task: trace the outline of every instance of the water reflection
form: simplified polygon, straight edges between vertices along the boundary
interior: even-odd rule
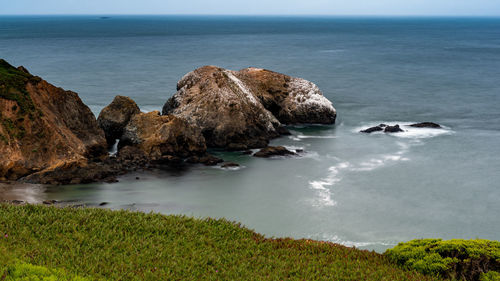
[[[46,189],[43,185],[29,184],[20,183],[12,184],[4,183],[0,183],[0,200],[19,200],[24,201],[30,203],[40,203],[46,200],[47,196],[45,193]]]

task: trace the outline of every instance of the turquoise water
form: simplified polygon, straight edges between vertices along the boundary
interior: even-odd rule
[[[294,158],[258,159],[233,153],[215,152],[227,160],[239,162],[242,168],[234,170],[197,166],[182,170],[126,175],[118,183],[55,187],[30,187],[13,191],[8,195],[34,199],[77,200],[91,205],[109,201],[108,207],[191,215],[221,217],[237,221],[268,236],[286,236],[327,240],[380,251],[401,241],[423,237],[500,239],[500,49],[500,18],[407,18],[253,17],[121,16],[102,19],[96,16],[64,17],[5,17],[0,17],[0,56],[15,65],[24,65],[32,72],[54,84],[77,92],[96,114],[118,94],[133,97],[144,111],[158,110],[175,91],[176,83],[184,74],[200,66],[210,64],[233,69],[251,66],[265,68],[314,81],[339,111],[335,126],[292,127],[293,136],[276,139],[272,143],[306,150],[303,156]],[[393,135],[357,133],[361,128],[382,123],[407,124],[420,121],[434,121],[445,126],[443,130],[415,129]]]

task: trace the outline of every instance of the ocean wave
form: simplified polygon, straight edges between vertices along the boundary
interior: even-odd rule
[[[334,135],[310,135],[298,134],[296,135],[291,135],[290,134],[289,139],[296,141],[301,141],[304,139],[334,139],[337,137]]]
[[[246,166],[227,167],[217,166],[212,166],[212,168],[221,170],[226,171],[236,171],[246,168]]]
[[[342,170],[350,172],[367,172],[392,164],[403,161],[409,161],[410,159],[404,155],[409,151],[410,147],[421,143],[420,140],[413,140],[408,143],[400,141],[396,143],[400,149],[393,153],[385,154],[380,154],[368,159],[355,164],[348,162],[340,162],[339,164],[329,167],[327,176],[319,180],[315,180],[308,182],[311,189],[316,190],[317,194],[317,198],[313,200],[313,206],[317,207],[332,206],[336,206],[336,201],[333,200],[333,194],[330,188],[343,179],[339,175]]]
[[[319,239],[321,240],[343,245],[349,247],[364,247],[376,245],[385,246],[393,246],[397,245],[397,242],[381,241],[353,241],[341,239],[340,237],[336,235],[327,234],[323,234],[321,235],[317,235],[309,237],[312,239]]]
[[[327,177],[320,180],[310,181],[309,185],[311,189],[316,190],[318,197],[313,203],[316,207],[329,206],[335,206],[336,202],[332,198],[332,194],[331,189],[327,186],[332,186],[341,180],[338,176],[340,170],[350,167],[350,162],[342,162],[337,165],[329,167],[329,173]]]
[[[317,135],[315,135],[297,135],[296,137],[300,139],[333,139],[337,137],[333,135],[315,136]]]

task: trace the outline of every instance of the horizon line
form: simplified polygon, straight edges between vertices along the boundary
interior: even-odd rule
[[[430,18],[443,17],[475,18],[500,18],[500,14],[496,15],[488,15],[452,14],[433,14],[429,15],[423,14],[236,14],[223,13],[219,14],[178,14],[150,14],[146,13],[142,14],[112,13],[78,13],[74,14],[70,13],[56,13],[52,14],[46,13],[48,14],[0,14],[0,16],[206,16],[208,17],[213,16],[218,17],[216,16],[249,17],[426,17]]]

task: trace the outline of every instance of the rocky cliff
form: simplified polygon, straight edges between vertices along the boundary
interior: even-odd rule
[[[95,117],[88,107],[82,102],[76,93],[56,87],[38,77],[32,75],[23,67],[16,68],[0,58],[0,180],[16,180],[27,175],[41,172],[45,170],[53,170],[63,166],[83,166],[91,159],[98,158],[106,154],[106,143],[103,132],[97,125]]]

